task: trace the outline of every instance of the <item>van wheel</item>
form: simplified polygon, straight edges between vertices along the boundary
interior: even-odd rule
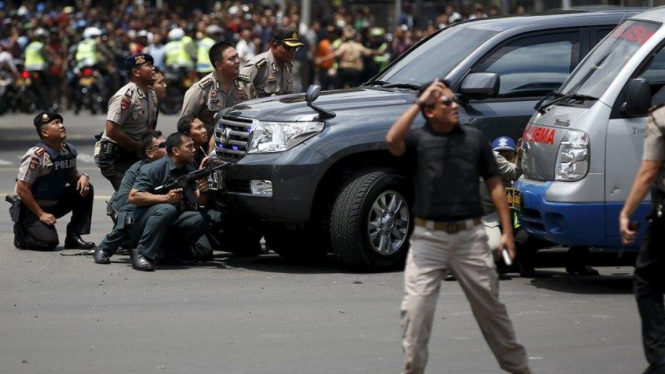
[[[393,171],[385,170],[369,170],[357,175],[344,185],[333,206],[330,223],[330,232],[333,251],[341,260],[353,266],[377,270],[390,269],[403,266],[409,244],[408,239],[412,230],[412,220],[408,201],[409,191],[406,179]]]

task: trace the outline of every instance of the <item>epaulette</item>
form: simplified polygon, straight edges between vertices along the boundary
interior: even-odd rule
[[[238,80],[246,83],[250,83],[251,81],[249,76],[241,74],[238,74],[236,78]]]
[[[124,95],[126,98],[130,98],[131,99],[134,93],[134,89],[131,89],[131,88],[127,90]]]
[[[204,89],[213,83],[212,78],[208,78],[199,82],[199,87],[203,89]]]
[[[260,70],[263,69],[264,65],[265,67],[267,62],[265,58],[264,58],[260,60],[254,65]]]

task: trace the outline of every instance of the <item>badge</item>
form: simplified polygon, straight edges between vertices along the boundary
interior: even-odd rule
[[[145,57],[142,55],[140,55],[135,57],[135,64],[138,65],[144,64],[146,61],[145,62]]]
[[[215,90],[211,90],[210,95],[211,98],[215,98],[217,95],[217,91]]]
[[[130,105],[130,101],[127,99],[123,98],[121,101],[121,112],[122,112],[126,111],[129,107]]]
[[[46,123],[47,121],[48,123],[49,118],[50,117],[46,114],[43,114],[42,117],[42,122]]]

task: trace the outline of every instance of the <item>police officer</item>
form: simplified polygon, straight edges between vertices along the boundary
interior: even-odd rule
[[[257,92],[247,76],[238,74],[240,62],[237,52],[229,42],[219,42],[210,47],[209,58],[213,62],[215,70],[196,84],[189,88],[185,95],[183,104],[182,115],[193,114],[203,122],[209,135],[213,134],[216,122],[215,114],[223,108],[230,107],[243,101],[257,97]]]
[[[256,88],[259,97],[265,97],[279,95],[290,94],[294,92],[293,69],[292,63],[299,48],[304,45],[299,39],[296,29],[292,27],[280,27],[274,33],[271,42],[269,50],[256,56],[246,63],[241,70],[241,74],[248,77]]]
[[[130,82],[114,94],[110,100],[105,130],[99,143],[95,150],[97,163],[102,173],[113,185],[114,190],[118,190],[125,172],[131,165],[140,160],[140,146],[139,141],[144,134],[156,127],[158,104],[156,94],[152,88],[154,70],[152,56],[145,54],[138,54],[125,59],[125,68],[130,78]]]
[[[181,251],[192,248],[196,241],[207,247],[206,252],[211,253],[210,244],[203,235],[208,229],[209,221],[206,214],[198,210],[198,205],[206,205],[208,198],[208,183],[205,178],[191,183],[183,189],[174,189],[168,192],[156,193],[156,188],[165,184],[169,179],[180,177],[194,170],[193,163],[195,154],[194,143],[190,136],[177,132],[168,137],[166,143],[167,156],[142,167],[129,195],[129,202],[137,206],[133,214],[133,223],[130,230],[132,237],[139,243],[132,253],[132,265],[135,270],[150,271],[155,269],[154,264],[160,254],[161,247],[167,250],[169,255],[178,257],[192,255]]]
[[[33,32],[32,40],[25,48],[25,58],[24,65],[26,70],[32,73],[33,86],[39,96],[37,105],[42,109],[50,110],[54,108],[49,108],[50,102],[47,88],[48,63],[49,59],[46,50],[45,44],[48,34],[46,30],[42,28],[38,28]]]
[[[120,189],[114,193],[109,202],[109,215],[113,217],[114,225],[112,231],[106,235],[100,244],[95,250],[93,257],[94,262],[100,264],[110,264],[110,257],[114,255],[120,246],[124,245],[128,247],[133,245],[126,245],[129,240],[129,235],[128,230],[131,225],[132,218],[131,213],[137,207],[129,203],[128,198],[137,176],[142,166],[149,163],[160,159],[166,155],[166,142],[160,131],[155,131],[145,135],[141,142],[143,153],[143,159],[137,162],[128,169],[123,178]]]
[[[192,43],[185,40],[185,31],[179,28],[171,30],[168,34],[169,42],[164,46],[165,54],[165,64],[167,69],[175,71],[185,72],[193,70],[194,66],[195,55],[193,54],[197,51],[191,49],[190,46]]]
[[[222,28],[216,25],[212,25],[205,28],[204,32],[200,40],[197,41],[197,55],[196,70],[200,78],[210,73],[214,70],[209,55],[210,50],[223,30]]]
[[[642,336],[645,353],[649,365],[644,374],[665,373],[665,311],[663,305],[663,294],[665,290],[665,279],[662,275],[665,271],[665,254],[663,250],[665,243],[665,163],[665,106],[660,106],[652,111],[647,121],[643,160],[625,205],[620,214],[619,223],[623,245],[628,245],[635,242],[637,227],[630,222],[630,218],[651,189],[652,196],[650,221],[646,236],[635,265],[634,282],[634,290],[642,323]]]
[[[60,243],[55,226],[56,220],[72,211],[72,216],[67,228],[67,235],[65,241],[65,249],[89,249],[95,247],[94,243],[84,241],[80,235],[89,234],[92,214],[93,190],[88,174],[79,174],[76,164],[77,153],[72,144],[65,143],[66,133],[62,115],[50,112],[42,112],[35,117],[34,124],[41,140],[23,156],[17,179],[15,191],[21,202],[12,206],[15,232],[15,246],[21,249],[52,250]]]

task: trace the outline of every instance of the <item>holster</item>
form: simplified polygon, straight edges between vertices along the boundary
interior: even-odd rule
[[[117,157],[119,148],[117,144],[107,139],[100,140],[100,147],[99,156],[100,160],[113,160]]]
[[[21,222],[20,221],[21,201],[19,196],[17,195],[6,195],[6,201],[10,203],[11,205],[9,209],[9,211],[12,222],[17,223]]]

